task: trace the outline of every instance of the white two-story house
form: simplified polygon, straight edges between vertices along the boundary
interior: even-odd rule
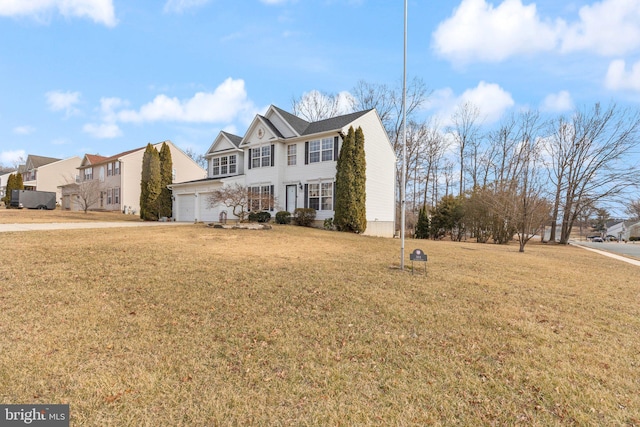
[[[365,234],[391,237],[394,233],[394,211],[395,156],[385,130],[375,109],[366,110],[315,122],[308,122],[277,107],[270,106],[265,115],[257,115],[242,137],[223,132],[218,135],[205,155],[208,162],[207,178],[172,185],[174,204],[173,210],[176,221],[218,221],[222,211],[232,220],[232,210],[224,205],[212,205],[208,198],[214,190],[223,186],[238,183],[247,188],[252,200],[250,210],[271,210],[272,215],[281,210],[292,212],[297,208],[314,208],[316,212],[316,221],[320,223],[334,214],[336,164],[343,138],[351,127],[362,128],[365,139],[366,173],[366,208],[367,226]]]

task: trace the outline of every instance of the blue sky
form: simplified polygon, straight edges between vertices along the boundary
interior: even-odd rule
[[[351,90],[359,80],[395,86],[402,77],[403,1],[399,0],[135,0],[1,0],[0,11],[0,164],[10,166],[18,157],[32,154],[63,158],[87,153],[109,155],[169,138],[180,147],[203,154],[221,129],[242,135],[252,118],[272,104],[290,111],[292,99],[314,90],[337,93]],[[409,4],[408,75],[422,78],[433,92],[421,115],[438,115],[444,124],[456,105],[469,100],[480,108],[485,125],[491,125],[513,109],[528,107],[557,115],[598,102],[637,107],[640,102],[640,0],[563,1],[489,0],[423,1],[410,0]]]

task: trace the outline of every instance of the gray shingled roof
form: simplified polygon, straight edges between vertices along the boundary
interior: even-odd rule
[[[348,114],[327,119],[310,123],[301,135],[310,135],[318,133],[340,129],[362,116],[371,111],[371,109]]]
[[[31,162],[31,165],[35,168],[55,162],[62,160],[63,159],[32,155],[30,154],[28,157]]]
[[[300,135],[302,135],[307,127],[308,127],[310,123],[301,118],[294,115],[290,113],[275,106],[272,106],[294,130]]]
[[[371,109],[352,113],[314,122],[308,122],[275,106],[273,107],[296,131],[301,136],[314,134],[341,129],[342,128],[358,118],[373,110]],[[263,117],[267,122],[269,121]]]

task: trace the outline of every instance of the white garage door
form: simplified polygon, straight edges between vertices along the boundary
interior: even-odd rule
[[[193,222],[195,219],[194,205],[195,205],[194,194],[190,194],[188,195],[178,195],[177,200],[178,208],[177,221],[186,222]]]

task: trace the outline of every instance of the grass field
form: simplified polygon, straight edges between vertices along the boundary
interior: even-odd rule
[[[640,284],[638,268],[577,248],[529,244],[524,255],[514,246],[407,240],[407,254],[418,246],[429,255],[427,276],[398,271],[399,241],[279,225],[270,230],[224,230],[197,226],[0,233],[0,403],[70,403],[72,425],[106,426],[305,425],[534,425],[640,425]]]

